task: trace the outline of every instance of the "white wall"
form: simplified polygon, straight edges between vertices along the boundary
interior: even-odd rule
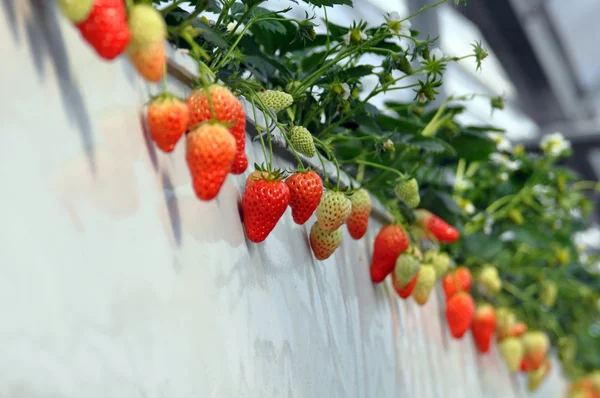
[[[314,261],[306,237],[310,226],[296,227],[288,211],[264,244],[246,242],[237,209],[244,177],[229,178],[217,200],[201,204],[192,193],[181,143],[170,156],[157,152],[149,142],[141,124],[142,107],[153,89],[140,81],[126,61],[102,62],[55,9],[54,2],[5,0],[1,12],[2,90],[0,145],[0,314],[0,398],[201,397],[521,397],[520,380],[510,379],[496,352],[484,357],[476,356],[470,336],[459,342],[450,339],[442,317],[443,303],[436,294],[424,308],[397,299],[388,286],[372,286],[368,272],[371,244],[378,227],[374,222],[366,238],[354,243],[345,231],[343,244],[333,257],[325,262]],[[555,370],[538,397],[559,397],[563,384]],[[250,162],[261,161],[259,147],[248,142]],[[169,82],[170,89],[183,96],[190,90],[174,80]]]

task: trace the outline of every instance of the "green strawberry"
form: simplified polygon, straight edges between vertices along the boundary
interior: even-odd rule
[[[433,266],[429,265],[423,265],[419,272],[419,276],[413,291],[412,296],[419,305],[424,305],[428,300],[429,295],[435,284],[436,280],[436,272]]]
[[[496,331],[498,339],[501,340],[505,338],[510,335],[511,330],[516,322],[516,318],[514,314],[510,309],[503,307],[496,309]]]
[[[421,264],[418,259],[414,255],[407,253],[403,253],[397,258],[396,263],[394,270],[394,278],[399,287],[402,288],[409,284],[412,280],[419,272],[421,268]]]
[[[493,294],[497,294],[501,291],[502,287],[502,282],[499,276],[498,271],[496,267],[492,265],[486,265],[482,270],[479,275],[478,281],[488,293]]]
[[[412,74],[413,72],[412,66],[406,56],[402,55],[395,55],[393,58],[394,66],[396,69],[408,75]]]
[[[160,41],[164,41],[166,36],[166,24],[160,12],[150,5],[144,4],[137,4],[130,8],[128,22],[131,35],[131,39],[129,45],[133,48],[145,48],[153,45]]]
[[[549,281],[544,281],[542,284],[540,294],[540,299],[542,303],[546,308],[551,309],[556,302],[558,292],[558,288],[555,282]]]
[[[258,95],[266,106],[272,110],[277,113],[287,108],[293,104],[293,97],[289,94],[282,91],[272,90],[264,90],[266,91],[259,92]]]
[[[61,9],[65,16],[74,23],[77,24],[85,21],[90,14],[93,6],[94,0],[59,0],[58,2]]]
[[[329,190],[323,194],[321,201],[316,211],[317,222],[322,229],[329,232],[335,232],[340,226],[346,222],[351,213],[352,208],[351,201],[346,197],[344,193],[337,191]]]
[[[313,157],[316,153],[316,150],[311,133],[304,127],[300,126],[295,126],[290,129],[290,133],[289,138],[292,146],[295,150],[309,158]]]
[[[310,244],[314,254],[317,259],[322,260],[329,258],[342,242],[342,232],[340,228],[332,232],[326,231],[319,227],[318,223],[314,223],[310,232]]]
[[[507,337],[500,342],[499,346],[499,350],[501,355],[505,361],[510,371],[514,372],[518,370],[523,356],[524,350],[523,345],[520,339],[513,337]]]
[[[423,263],[427,264],[432,265],[435,270],[436,274],[436,279],[441,279],[445,275],[449,268],[451,260],[448,254],[444,252],[440,252],[433,250],[429,250],[424,254]]]
[[[415,208],[420,204],[419,188],[417,180],[414,178],[408,180],[402,181],[395,187],[395,192],[398,198],[404,202],[409,208]]]

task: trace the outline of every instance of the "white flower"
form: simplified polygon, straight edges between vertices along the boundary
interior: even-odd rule
[[[532,192],[537,196],[541,196],[545,195],[549,193],[551,189],[547,186],[539,184],[537,184],[532,188]]]
[[[504,172],[503,172],[499,174],[499,177],[500,181],[508,181],[508,177],[509,179],[508,173]]]
[[[409,41],[405,39],[400,37],[394,36],[387,39],[387,42],[394,44],[401,48],[402,52],[407,53],[410,47]]]
[[[346,101],[349,97],[351,93],[349,85],[346,83],[342,83],[341,86],[343,90],[342,98]]]
[[[515,240],[516,236],[516,234],[512,231],[508,230],[510,231],[506,231],[499,236],[499,239],[502,241],[511,241]]]
[[[468,201],[464,206],[463,208],[464,212],[468,215],[472,215],[475,211],[475,208],[472,202]]]
[[[405,36],[411,36],[410,29],[412,25],[408,19],[403,21],[398,12],[391,12],[386,19],[388,24],[389,29],[393,32]]]
[[[540,143],[540,147],[546,155],[555,156],[559,156],[565,151],[571,148],[571,144],[560,132],[556,132],[551,134],[545,135],[542,139]]]
[[[492,153],[489,157],[492,162],[498,165],[499,165],[503,166],[512,171],[514,171],[520,168],[521,166],[521,161],[517,160],[511,160],[505,155],[497,152],[496,153]]]
[[[355,44],[356,44],[361,41],[367,39],[367,35],[363,32],[358,29],[354,28],[356,29],[351,29],[347,34],[343,36],[343,39],[346,45]]]
[[[383,147],[387,150],[388,150],[394,147],[394,145],[393,141],[390,140],[392,139],[388,139],[383,143]]]
[[[439,60],[443,58],[444,58],[444,54],[442,50],[441,49],[437,47],[430,51],[430,59],[434,60]]]
[[[227,31],[230,32],[234,31],[233,32],[234,35],[240,35],[244,29],[245,27],[243,23],[240,23],[236,30],[236,27],[237,23],[235,22],[230,22],[227,26]],[[235,28],[235,32],[234,30]]]
[[[496,147],[498,151],[509,152],[512,150],[512,145],[510,141],[505,137],[505,135],[493,132],[489,132],[488,134],[487,132],[488,137],[496,143]]]

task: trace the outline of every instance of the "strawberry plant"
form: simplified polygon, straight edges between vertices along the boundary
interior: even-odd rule
[[[242,201],[244,227],[249,241],[263,242],[289,206],[295,223],[304,224],[314,215],[308,239],[316,259],[325,261],[342,243],[344,223],[353,239],[364,239],[374,199],[386,208],[389,221],[374,238],[370,272],[373,283],[381,283],[390,273],[392,285],[402,299],[412,294],[418,304],[425,305],[434,283],[440,280],[446,294],[446,317],[451,335],[459,339],[471,328],[480,353],[487,352],[494,336],[510,369],[528,371],[531,389],[535,389],[550,370],[547,354],[550,343],[557,347],[564,371],[578,381],[572,389],[593,388],[598,374],[585,375],[600,367],[600,276],[593,264],[599,259],[582,251],[576,240],[577,233],[586,230],[593,205],[587,192],[599,189],[595,182],[583,181],[561,163],[572,152],[561,134],[545,136],[538,151],[528,152],[521,146],[512,146],[499,128],[463,125],[456,118],[465,111],[464,102],[485,97],[496,112],[504,108],[503,98],[478,93],[440,98],[447,65],[464,60],[473,61],[478,68],[485,67],[486,50],[475,42],[471,52],[459,57],[444,55],[436,46],[439,38],[423,35],[412,28],[411,18],[447,1],[438,1],[411,15],[386,14],[375,26],[359,20],[343,26],[307,14],[302,20],[288,15],[291,8],[269,9],[262,0],[174,0],[92,0],[77,2],[60,0],[65,15],[79,27],[83,37],[102,58],[113,59],[125,51],[136,70],[148,81],[165,80],[165,42],[190,56],[197,64],[195,87],[185,103],[169,95],[163,82],[163,92],[150,102],[147,115],[152,138],[163,151],[171,152],[186,129],[187,160],[195,192],[200,200],[214,200],[228,175],[248,174]],[[255,126],[265,162],[249,171],[245,150],[246,115],[257,120],[262,115],[266,124]],[[274,129],[278,133],[297,163],[292,171],[273,168]],[[313,7],[352,6],[351,0],[303,0]],[[413,93],[413,101],[404,104],[393,99],[398,90]],[[379,57],[376,66],[364,61],[371,54]],[[252,114],[245,115],[241,100],[249,103]],[[327,164],[335,166],[335,178],[325,171]],[[466,1],[455,0],[455,6],[468,6]]]

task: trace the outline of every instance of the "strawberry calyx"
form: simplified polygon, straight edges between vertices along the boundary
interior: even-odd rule
[[[258,180],[264,180],[268,182],[278,182],[282,180],[286,177],[286,171],[281,169],[269,170],[263,165],[259,165],[255,163],[254,165],[255,171],[260,172],[260,175],[255,178]]]

